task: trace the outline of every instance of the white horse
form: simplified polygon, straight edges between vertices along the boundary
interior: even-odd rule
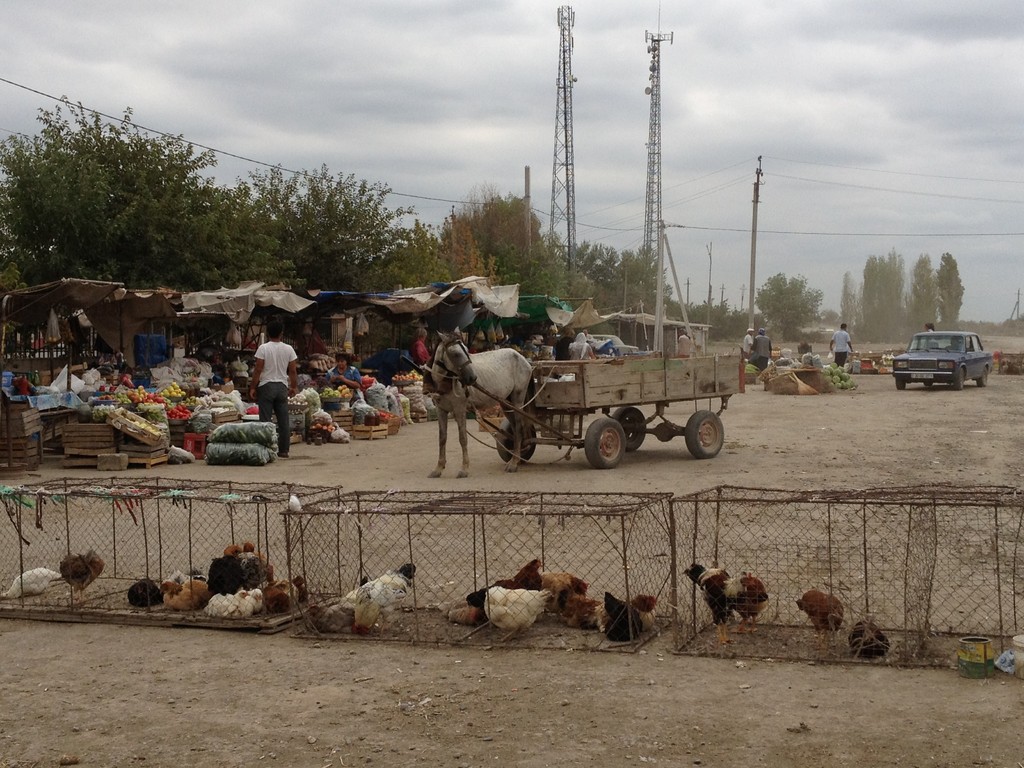
[[[479,388],[519,409],[523,407],[532,382],[532,367],[528,360],[515,350],[506,348],[470,355],[459,332],[450,334],[443,333],[430,362],[424,368],[435,394],[434,398],[438,411],[439,441],[439,457],[437,466],[428,477],[439,478],[446,466],[446,448],[449,416],[454,417],[458,428],[462,454],[462,465],[457,477],[467,477],[469,465],[467,423],[467,410],[470,405],[477,409],[493,407],[496,401]],[[522,444],[522,430],[514,426],[512,430],[514,438],[512,456],[506,464],[506,472],[517,472]],[[503,406],[512,424],[517,426],[521,420],[513,411]]]

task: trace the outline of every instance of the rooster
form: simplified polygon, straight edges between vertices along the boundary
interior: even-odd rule
[[[27,571],[15,578],[8,590],[0,596],[0,599],[11,599],[21,597],[40,595],[54,582],[62,579],[62,574],[44,567],[40,567]]]
[[[546,606],[551,593],[544,590],[510,589],[499,586],[493,586],[486,589],[482,589],[467,596],[467,602],[470,606],[483,609],[489,622],[496,627],[506,630],[507,634],[501,639],[506,640],[524,631],[533,625]]]
[[[354,614],[352,629],[354,633],[366,635],[380,619],[382,634],[387,620],[397,607],[406,597],[412,585],[416,569],[415,564],[407,563],[395,570],[389,571],[377,578],[363,584],[355,591],[354,602]]]
[[[740,579],[732,578],[725,569],[713,568],[709,569],[697,564],[692,564],[684,573],[702,590],[706,604],[710,608],[720,644],[731,643],[728,632],[728,622],[740,599],[743,589]]]
[[[241,551],[236,554],[242,567],[243,579],[243,586],[250,589],[261,586],[265,582],[273,580],[274,572],[273,566],[268,564],[265,557],[255,550],[255,545],[247,541],[242,544]]]
[[[866,618],[857,622],[851,629],[848,635],[848,643],[853,656],[861,658],[880,658],[885,656],[890,648],[890,641],[881,629],[871,618]]]
[[[72,587],[72,604],[81,601],[84,591],[103,571],[106,562],[91,548],[84,554],[68,554],[60,561],[59,568],[61,578]]]
[[[733,609],[742,618],[736,628],[737,633],[756,631],[756,619],[768,604],[769,598],[765,585],[758,577],[754,576],[748,572],[744,572],[740,578],[741,590]]]
[[[234,594],[243,587],[245,577],[239,556],[240,548],[230,546],[226,552],[233,549],[239,550],[214,559],[210,563],[207,580],[210,592],[214,594]]]
[[[604,601],[604,610],[599,619],[599,627],[610,641],[617,642],[628,642],[637,639],[642,632],[653,628],[656,597],[648,595],[637,595],[628,604],[617,598],[609,592],[605,592]]]
[[[815,589],[807,590],[796,602],[798,608],[807,614],[818,636],[819,650],[823,652],[828,644],[828,632],[837,632],[843,624],[844,611],[842,603],[834,595]]]
[[[534,559],[525,565],[510,579],[501,579],[495,582],[491,585],[508,589],[520,589],[525,590],[538,591],[543,588],[541,572],[542,562],[540,559]]]

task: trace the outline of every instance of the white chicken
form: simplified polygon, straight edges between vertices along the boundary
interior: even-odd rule
[[[247,618],[262,611],[263,605],[263,596],[260,588],[250,590],[242,590],[233,594],[217,594],[212,596],[205,609],[206,614],[212,617],[223,618]]]
[[[491,624],[508,632],[504,639],[508,639],[532,626],[546,607],[551,594],[548,590],[507,589],[503,587],[496,586],[486,589],[482,606]],[[470,605],[474,605],[478,599],[475,593],[466,598]]]
[[[62,578],[60,573],[44,567],[39,567],[25,572],[14,579],[11,586],[0,598],[7,599],[38,595],[43,593],[53,582]]]
[[[367,634],[379,619],[382,631],[390,616],[406,597],[412,584],[416,568],[412,563],[407,563],[395,570],[389,571],[377,578],[361,585],[354,593],[354,615],[352,631],[357,634]]]

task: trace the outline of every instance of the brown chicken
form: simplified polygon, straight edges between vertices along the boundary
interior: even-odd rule
[[[163,581],[160,588],[163,594],[163,604],[172,610],[181,611],[195,611],[202,610],[209,602],[212,595],[206,582],[198,579],[190,579],[182,584],[172,580]]]
[[[281,614],[291,612],[298,603],[304,603],[307,599],[304,577],[297,576],[290,582],[285,580],[271,581],[263,590],[264,610],[269,614]]]
[[[490,586],[502,587],[506,589],[523,589],[527,590],[538,591],[542,589],[542,579],[540,570],[542,566],[541,559],[534,559],[522,567],[512,579],[502,579],[495,582]]]
[[[60,561],[59,570],[61,577],[72,587],[72,603],[80,602],[84,591],[103,571],[106,562],[91,548],[86,554],[68,554]]]
[[[824,652],[829,640],[829,633],[835,633],[842,627],[844,611],[842,603],[834,595],[813,589],[805,592],[801,598],[796,601],[797,607],[807,614],[817,634],[819,651]]]
[[[735,632],[756,632],[756,621],[757,617],[769,603],[769,597],[764,583],[757,577],[748,572],[744,572],[740,578],[741,590],[735,601],[734,610],[741,618]]]
[[[558,611],[567,626],[582,629],[599,629],[603,608],[601,602],[570,590],[565,590],[558,598]]]
[[[548,610],[561,613],[561,608],[564,603],[564,596],[571,594],[585,596],[589,587],[587,582],[568,572],[543,572],[541,576],[541,589],[548,590],[552,595]]]

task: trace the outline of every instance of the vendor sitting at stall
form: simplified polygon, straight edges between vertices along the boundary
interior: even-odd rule
[[[359,392],[363,389],[361,372],[352,363],[352,356],[348,353],[340,352],[335,355],[336,365],[325,374],[328,383],[333,387],[344,385],[355,392]]]

